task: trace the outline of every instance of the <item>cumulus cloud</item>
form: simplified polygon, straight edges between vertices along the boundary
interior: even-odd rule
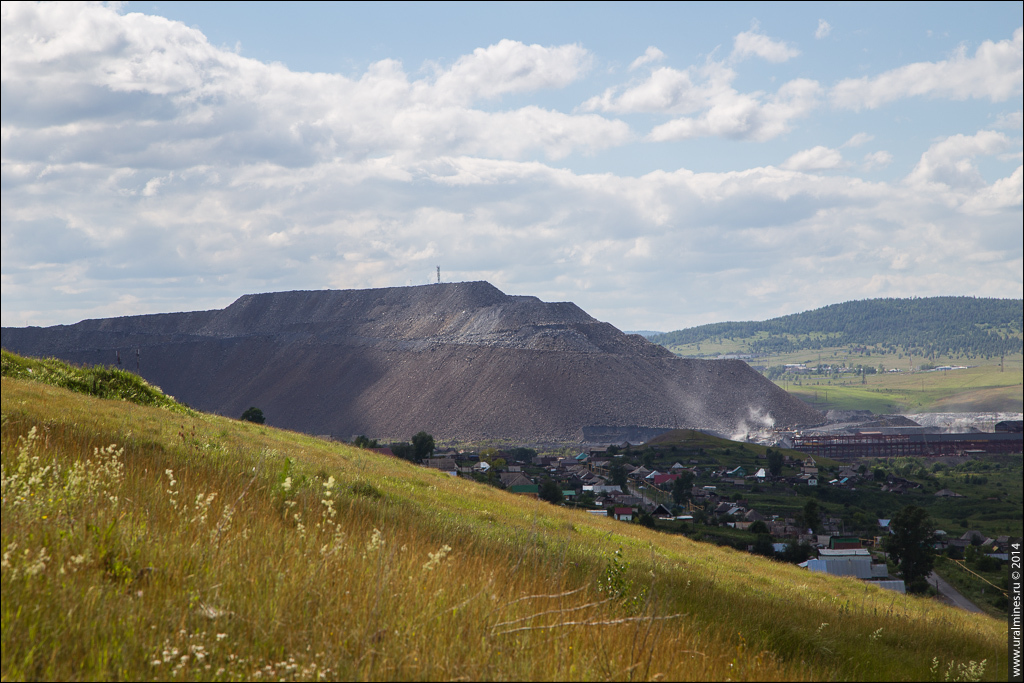
[[[1013,130],[1020,130],[1024,129],[1024,117],[1021,110],[1016,110],[1018,111],[1000,114],[992,127]]]
[[[976,188],[984,186],[984,181],[974,161],[974,157],[995,155],[1009,147],[1011,142],[1004,134],[993,131],[981,131],[972,136],[958,134],[936,142],[922,155],[918,163],[905,180],[912,185],[942,184],[951,188]]]
[[[519,93],[548,88],[562,88],[576,80],[591,66],[591,55],[579,45],[567,45],[552,47],[537,45],[526,45],[517,41],[505,39],[495,45],[475,49],[473,54],[460,57],[452,67],[442,70],[432,88],[433,94],[441,100],[468,104],[480,98],[491,99],[507,93]]]
[[[913,96],[929,96],[958,100],[973,99],[988,99],[994,102],[1020,96],[1024,77],[1024,29],[1017,27],[1012,38],[997,42],[983,41],[972,57],[962,45],[950,59],[937,62],[919,62],[888,71],[877,76],[842,80],[832,89],[831,100],[836,107],[857,110],[864,108],[872,109],[901,98]]]
[[[751,56],[756,56],[773,63],[781,63],[797,56],[801,53],[783,41],[775,40],[759,32],[756,24],[751,30],[737,34],[734,39],[734,46],[732,54],[732,59],[741,60]]]
[[[859,147],[874,139],[873,135],[863,132],[859,132],[854,135],[841,146],[844,147]]]
[[[821,88],[817,82],[807,79],[796,79],[783,84],[774,95],[739,93],[731,88],[716,89],[707,99],[707,109],[698,116],[679,118],[657,126],[650,132],[650,139],[654,141],[678,140],[711,135],[735,139],[768,140],[790,131],[793,120],[807,115],[820,101]]]
[[[837,150],[821,146],[815,147],[795,153],[784,162],[780,167],[788,170],[807,171],[836,169],[846,166],[841,153]]]
[[[967,198],[963,206],[963,212],[981,216],[990,215],[1008,210],[1019,209],[1024,203],[1024,168],[1020,166],[1009,176],[998,180],[989,186],[983,187],[977,192]]]
[[[576,150],[590,151],[621,143],[630,137],[626,124],[596,116],[578,117],[535,107],[492,113],[472,107],[477,100],[492,100],[506,94],[564,87],[581,76],[590,64],[590,53],[577,45],[547,47],[504,40],[460,58],[448,68],[438,67],[433,77],[412,80],[397,60],[376,61],[356,80],[333,74],[293,73],[280,64],[264,64],[211,46],[199,31],[159,17],[137,14],[120,15],[106,6],[19,5],[4,13],[4,126],[31,130],[16,143],[20,151],[32,146],[127,163],[164,157],[164,165],[211,157],[268,158],[290,164],[306,164],[338,155],[355,160],[369,154],[393,153],[417,156],[444,153],[483,153],[518,158],[535,152],[556,159]],[[104,131],[118,130],[115,143],[88,150],[62,147],[59,140],[95,140]]]
[[[677,140],[706,136],[718,136],[736,139],[768,140],[789,130],[794,119],[805,116],[820,103],[822,87],[815,80],[797,79],[785,83],[773,94],[760,92],[742,93],[731,87],[737,72],[723,63],[710,61],[705,64],[682,70],[669,67],[655,68],[647,77],[624,88],[616,87],[606,89],[602,94],[589,99],[580,107],[585,111],[601,111],[619,114],[636,113],[693,114],[656,126],[648,138],[654,141]]]
[[[379,60],[353,78],[323,73],[298,73],[210,46],[201,32],[157,17],[119,13],[103,5],[3,5],[2,285],[4,325],[68,323],[85,317],[220,307],[246,292],[332,287],[351,288],[428,283],[439,263],[446,281],[487,279],[509,293],[572,301],[623,328],[674,327],[735,317],[764,317],[857,297],[952,293],[1021,296],[1021,169],[987,185],[976,172],[977,158],[1011,152],[1017,143],[1002,133],[988,131],[936,140],[904,182],[869,182],[854,176],[838,150],[820,146],[797,153],[783,165],[710,172],[678,167],[631,177],[610,172],[582,173],[545,162],[638,140],[625,123],[601,114],[649,112],[673,119],[653,129],[650,140],[713,135],[749,140],[775,138],[819,104],[823,92],[815,81],[791,80],[771,92],[739,93],[728,62],[675,70],[651,61],[632,84],[601,94],[580,114],[534,105],[501,107],[503,96],[563,87],[583,77],[592,56],[580,45],[544,47],[504,40],[418,74],[395,60]],[[857,134],[842,149],[869,141]]]
[[[644,54],[634,60],[630,65],[629,69],[634,70],[646,64],[661,61],[665,58],[665,54],[655,46],[649,46],[646,50]]]
[[[823,19],[819,19],[817,28],[815,32],[815,38],[820,40],[826,37],[830,34],[832,30],[832,26],[827,21]]]
[[[892,162],[893,158],[892,154],[884,150],[869,153],[865,155],[861,166],[864,170],[869,171],[886,167]]]

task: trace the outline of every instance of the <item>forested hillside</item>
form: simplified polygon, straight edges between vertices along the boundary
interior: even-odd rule
[[[652,336],[651,341],[670,348],[723,340],[743,340],[749,354],[771,354],[847,346],[878,346],[890,353],[897,351],[924,357],[962,355],[974,357],[995,357],[1022,352],[1022,329],[1024,325],[1024,300],[963,297],[932,297],[928,298],[898,299],[894,298],[851,301],[797,314],[761,321],[716,323]]]

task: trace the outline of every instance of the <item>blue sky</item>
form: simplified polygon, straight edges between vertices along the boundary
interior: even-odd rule
[[[637,4],[124,3],[119,5],[5,4],[2,9],[2,324],[68,324],[91,317],[222,307],[243,293],[300,289],[383,287],[428,283],[440,265],[444,281],[488,280],[506,292],[574,303],[623,329],[671,329],[720,320],[761,319],[852,299],[928,295],[1024,296],[1022,257],[1022,3],[966,4]]]

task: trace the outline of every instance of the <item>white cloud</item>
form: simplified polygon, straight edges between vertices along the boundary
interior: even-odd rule
[[[865,171],[868,171],[880,168],[885,168],[891,163],[893,158],[892,154],[884,150],[874,152],[864,155],[864,160],[861,166]]]
[[[644,79],[625,88],[608,88],[600,95],[589,99],[580,107],[585,111],[602,111],[620,114],[632,113],[697,114],[673,120],[655,127],[648,138],[654,141],[677,140],[707,136],[718,136],[736,139],[767,140],[789,131],[792,120],[805,116],[819,104],[822,90],[816,80],[796,79],[783,84],[774,94],[738,92],[731,84],[737,75],[733,69],[720,62],[710,61],[703,65],[682,70],[669,67],[657,67]]]
[[[661,61],[665,58],[665,54],[655,46],[649,46],[646,50],[644,54],[634,60],[629,66],[629,70],[634,70],[645,64]]]
[[[760,93],[748,94],[739,93],[731,88],[717,90],[708,97],[707,108],[700,116],[679,118],[657,126],[651,132],[650,139],[656,141],[678,140],[706,136],[718,136],[735,139],[748,139],[762,141],[774,138],[790,130],[792,120],[805,116],[818,105],[821,89],[817,82],[805,79],[797,79],[784,84],[774,95],[765,96]]]
[[[30,148],[60,150],[60,154],[109,163],[179,165],[213,157],[266,158],[294,165],[338,156],[355,160],[370,154],[424,155],[478,153],[517,158],[534,154],[557,159],[573,151],[591,152],[630,139],[627,124],[597,116],[578,117],[533,106],[511,111],[486,112],[472,107],[475,101],[548,88],[561,88],[579,78],[590,64],[590,53],[577,45],[546,47],[505,40],[464,56],[432,77],[411,80],[397,60],[376,61],[356,80],[333,74],[292,72],[280,64],[265,64],[210,46],[202,34],[179,23],[141,14],[120,15],[104,5],[52,5],[5,7],[3,46],[4,127],[14,132],[10,156],[31,155]]]
[[[935,141],[906,182],[868,182],[846,173],[841,151],[824,147],[801,151],[780,167],[740,167],[728,172],[656,171],[635,178],[608,172],[583,174],[545,164],[546,160],[636,141],[627,125],[599,113],[649,112],[675,118],[652,130],[651,140],[713,135],[749,140],[776,138],[820,103],[821,87],[814,81],[793,79],[772,92],[738,92],[731,66],[714,62],[683,70],[656,66],[628,86],[607,91],[575,115],[536,105],[501,107],[501,96],[564,86],[582,77],[591,56],[580,46],[540,47],[502,40],[421,77],[395,60],[379,60],[353,79],[327,73],[298,73],[210,46],[200,32],[153,16],[117,13],[104,5],[10,5],[3,4],[2,314],[4,324],[75,322],[81,317],[220,307],[246,292],[427,283],[439,263],[445,280],[486,279],[508,292],[571,301],[624,329],[676,327],[730,317],[763,317],[853,298],[940,294],[1021,296],[1021,170],[988,185],[975,173],[977,157],[1012,152],[1017,142],[991,130]],[[864,159],[879,164],[892,158],[874,151]],[[868,142],[858,133],[843,148]]]
[[[1019,265],[1012,250],[974,267],[965,256],[993,252],[993,243],[1019,241],[1020,174],[990,187],[962,190],[960,211],[949,212],[949,191],[901,184],[867,183],[851,177],[806,175],[794,170],[758,168],[725,173],[657,172],[637,178],[577,174],[538,163],[460,156],[423,162],[327,161],[302,169],[266,164],[191,170],[168,179],[154,196],[118,194],[128,178],[93,193],[76,192],[78,186],[104,187],[105,169],[93,168],[7,190],[4,205],[4,296],[29,300],[64,284],[76,290],[58,297],[58,311],[39,310],[32,320],[5,305],[5,322],[71,322],[59,310],[98,310],[127,290],[149,304],[121,310],[135,312],[221,306],[243,292],[298,288],[387,286],[426,283],[438,263],[450,280],[486,279],[510,293],[534,294],[549,300],[573,300],[594,315],[620,325],[643,322],[627,310],[660,310],[667,327],[679,326],[728,301],[744,300],[749,317],[782,299],[799,309],[855,297],[980,291],[1000,283],[1004,296],[1020,290]],[[996,198],[1012,212],[1003,219],[981,223],[967,214]],[[836,166],[836,150],[817,151],[818,167]],[[877,263],[899,266],[900,271],[877,276]],[[57,248],[73,238],[83,244],[61,255]],[[686,292],[716,292],[700,300]],[[932,274],[944,270],[950,277],[937,281]],[[38,196],[61,199],[40,204]]]
[[[997,154],[1010,146],[1011,142],[1004,134],[992,131],[981,131],[972,136],[959,134],[951,136],[932,144],[906,179],[909,184],[921,186],[931,184],[940,184],[953,188],[981,188],[985,183],[973,160],[977,155],[988,156]]]
[[[873,135],[863,132],[859,132],[854,135],[840,147],[859,147],[874,139]]]
[[[963,212],[981,216],[990,215],[1008,210],[1020,209],[1024,203],[1024,168],[1020,166],[1009,176],[998,180],[988,187],[984,187],[964,202]]]
[[[971,98],[1004,101],[1021,94],[1024,71],[1024,29],[1016,28],[1012,39],[997,42],[985,41],[977,48],[973,57],[968,57],[962,46],[951,59],[938,62],[919,62],[888,71],[877,76],[842,80],[831,91],[831,101],[838,107],[856,110],[876,108],[888,102],[910,96],[928,96],[962,100]]]
[[[758,32],[758,27],[756,24],[751,30],[737,34],[734,39],[734,46],[732,54],[732,59],[741,60],[751,56],[756,56],[773,63],[782,63],[799,55],[800,51],[790,46],[783,41],[778,41]]]
[[[728,84],[735,76],[734,72],[717,64],[701,70],[692,69],[682,70],[667,67],[655,68],[645,80],[619,92],[620,88],[609,88],[601,95],[590,98],[580,106],[585,111],[601,111],[619,113],[655,112],[660,113],[683,111],[694,111],[706,106],[713,92]],[[694,78],[705,80],[705,84],[694,84]]]
[[[1018,111],[1000,114],[992,127],[1013,130],[1020,130],[1024,129],[1024,117],[1021,110],[1016,110]]]
[[[828,36],[832,32],[832,27],[827,21],[823,19],[819,19],[817,28],[815,32],[815,38],[820,40]]]
[[[788,170],[805,171],[837,169],[846,165],[839,151],[822,146],[817,146],[798,152],[787,159],[780,167]]]
[[[495,45],[475,49],[472,55],[463,56],[450,68],[441,72],[432,88],[441,100],[466,104],[480,98],[491,99],[507,93],[520,93],[549,88],[562,88],[576,80],[590,67],[591,55],[579,45],[565,45],[554,47],[544,47],[536,44],[528,45],[505,38]]]

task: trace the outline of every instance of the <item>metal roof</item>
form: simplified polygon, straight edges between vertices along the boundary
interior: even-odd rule
[[[872,579],[871,558],[855,557],[842,557],[840,558],[809,560],[807,567],[811,572],[825,573],[836,576],[851,576],[860,579]]]
[[[840,549],[828,549],[824,548],[819,550],[819,556],[822,558],[834,558],[846,556],[861,556],[870,557],[870,553],[868,549],[862,548]]]

